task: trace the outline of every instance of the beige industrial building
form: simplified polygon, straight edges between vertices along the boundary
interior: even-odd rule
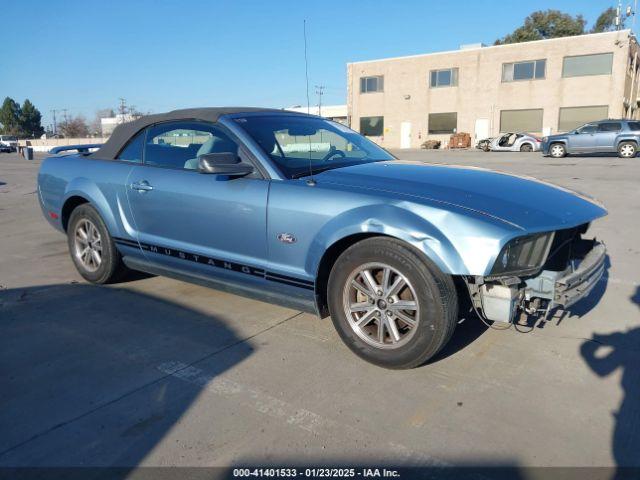
[[[629,29],[611,32],[496,46],[473,45],[463,46],[459,50],[351,63],[347,65],[348,113],[351,126],[387,148],[418,148],[425,140],[432,139],[446,141],[452,133],[469,132],[473,142],[503,132],[527,132],[542,135],[570,130],[586,122],[606,118],[639,118],[638,105],[638,43]]]

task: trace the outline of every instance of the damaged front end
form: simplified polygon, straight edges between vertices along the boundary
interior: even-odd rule
[[[551,311],[558,308],[566,309],[589,294],[603,275],[605,269],[606,251],[604,244],[594,239],[582,238],[588,229],[589,223],[574,228],[531,235],[514,239],[503,248],[489,276],[465,277],[473,308],[486,320],[508,323],[512,323],[519,314],[542,315],[546,318]]]

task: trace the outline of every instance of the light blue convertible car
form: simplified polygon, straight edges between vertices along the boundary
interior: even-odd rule
[[[245,108],[203,108],[150,115],[118,127],[109,140],[92,154],[86,146],[75,146],[79,153],[57,152],[43,161],[38,180],[38,192],[44,215],[53,226],[66,234],[72,259],[81,275],[92,283],[114,282],[132,269],[207,285],[330,317],[343,340],[358,356],[387,368],[414,368],[435,355],[452,337],[461,309],[472,309],[485,321],[510,323],[519,315],[544,315],[554,308],[567,308],[588,294],[605,270],[605,246],[585,235],[591,222],[607,213],[594,199],[540,181],[479,169],[401,161],[346,126],[322,118],[276,110]]]

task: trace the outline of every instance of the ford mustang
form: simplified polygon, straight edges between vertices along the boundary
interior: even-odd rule
[[[541,181],[480,169],[402,161],[347,127],[320,117],[276,110],[249,108],[207,108],[181,110],[147,116],[119,126],[103,146],[62,146],[42,162],[38,179],[38,198],[47,221],[67,235],[71,259],[84,279],[99,284],[117,281],[131,269],[176,278],[331,317],[340,337],[358,356],[386,368],[411,368],[424,363],[442,349],[454,332],[462,308],[473,310],[483,321],[510,324],[523,315],[543,316],[553,309],[566,309],[590,293],[605,269],[605,246],[587,235],[589,224],[607,213],[597,200]]]

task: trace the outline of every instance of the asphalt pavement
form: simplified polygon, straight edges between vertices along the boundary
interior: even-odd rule
[[[573,312],[542,323],[500,331],[488,329],[472,316],[464,315],[452,341],[438,357],[425,366],[408,371],[387,371],[359,360],[340,341],[329,320],[166,278],[144,276],[113,286],[90,286],[76,273],[67,251],[66,238],[46,224],[38,205],[35,182],[40,158],[29,162],[13,154],[0,154],[0,466],[161,466],[382,464],[436,466],[456,465],[553,466],[595,466],[640,465],[640,158],[625,160],[614,157],[568,157],[557,161],[534,153],[486,153],[478,151],[402,151],[398,156],[433,163],[468,165],[533,176],[597,197],[609,210],[608,216],[594,223],[591,231],[608,245],[610,266],[590,298],[576,305]]]

